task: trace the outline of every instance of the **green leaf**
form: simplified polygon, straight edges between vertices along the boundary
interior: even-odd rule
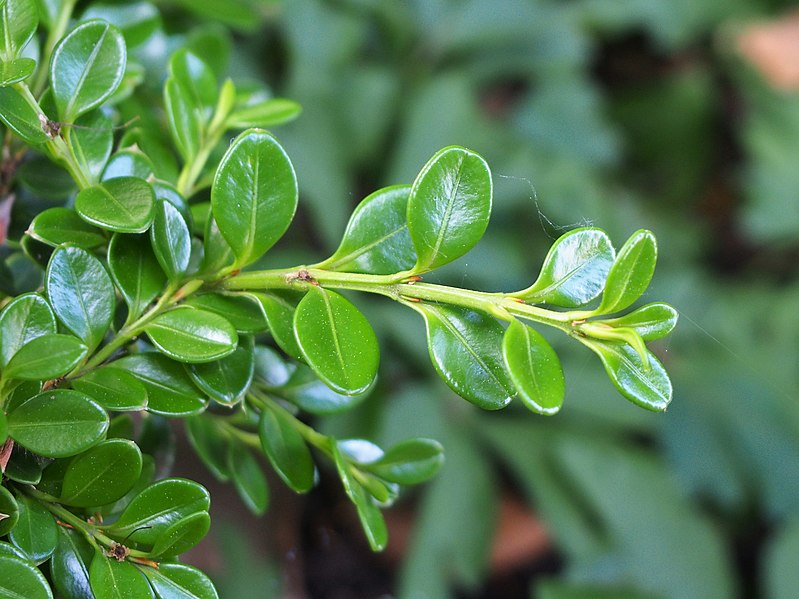
[[[164,85],[164,105],[170,132],[175,145],[185,163],[191,163],[197,155],[201,142],[202,132],[200,118],[200,108],[193,104],[188,92],[175,78],[169,78]]]
[[[388,450],[377,460],[363,465],[364,469],[388,481],[404,485],[415,485],[430,479],[439,471],[444,462],[444,448],[435,440],[420,438],[406,440],[399,443]]]
[[[672,385],[667,373],[655,356],[648,351],[646,365],[637,351],[628,344],[610,341],[602,341],[594,339],[581,340],[600,357],[608,375],[620,393],[635,404],[653,411],[665,411],[672,398]]]
[[[464,148],[452,146],[438,151],[422,169],[414,182],[408,202],[407,222],[410,235],[418,257],[413,271],[418,273],[430,271],[463,256],[479,241],[487,227],[491,211],[493,193],[491,173],[487,164],[479,155]]]
[[[368,395],[368,391],[357,395],[346,395],[335,391],[323,382],[319,378],[312,370],[303,364],[297,364],[289,379],[285,383],[274,386],[273,392],[296,405],[302,410],[313,414],[328,415],[347,411],[362,403]]]
[[[113,94],[122,81],[126,65],[126,51],[124,39],[118,29],[106,22],[98,20],[92,20],[80,24],[70,31],[58,44],[53,53],[50,68],[51,89],[61,122],[71,123],[80,115],[96,107]]]
[[[8,415],[9,433],[16,442],[33,452],[46,457],[58,458],[71,456],[82,452],[91,447],[101,440],[107,429],[109,422],[107,413],[87,396],[77,391],[64,389],[55,389],[37,395],[25,402]]]
[[[307,492],[312,488],[315,478],[315,466],[309,449],[303,437],[293,425],[293,418],[281,409],[269,408],[262,411],[259,427],[259,435],[263,449],[273,468],[284,482],[295,491],[299,493]]]
[[[35,485],[39,483],[41,479],[44,466],[44,460],[38,456],[18,445],[15,445],[11,460],[8,462],[4,475],[9,479],[19,483]]]
[[[295,337],[293,323],[297,303],[302,296],[296,293],[284,293],[274,292],[272,293],[251,293],[251,297],[257,299],[261,306],[271,334],[280,349],[290,356],[296,359],[302,359],[302,353]]]
[[[11,599],[53,599],[53,594],[47,581],[38,568],[26,561],[12,556],[0,555],[0,596],[7,597]]]
[[[229,444],[227,458],[232,480],[240,496],[249,509],[256,515],[262,515],[266,510],[269,500],[269,491],[266,479],[260,465],[246,446],[239,442],[233,442]]]
[[[238,107],[233,110],[226,120],[226,128],[239,129],[254,127],[266,128],[289,122],[298,117],[301,111],[301,106],[292,100],[281,98],[270,99]]]
[[[799,583],[799,574],[795,566],[795,557],[799,551],[799,522],[794,516],[783,525],[770,540],[765,552],[764,577],[764,592],[762,596],[777,598],[783,597],[787,598],[792,596]]]
[[[32,563],[39,564],[47,560],[54,552],[58,539],[57,525],[54,516],[41,504],[37,501],[24,495],[17,497],[19,512],[19,518],[17,524],[9,533],[9,539]]]
[[[142,410],[147,407],[148,397],[147,389],[133,374],[116,366],[116,361],[109,366],[103,366],[71,381],[73,388],[87,395],[103,408],[110,411],[133,411]]]
[[[530,303],[543,303],[572,308],[584,305],[599,295],[602,290],[615,257],[614,249],[607,235],[602,230],[591,228],[583,228],[570,231],[559,238],[551,247],[546,257],[539,277],[531,287],[514,295]]]
[[[547,341],[535,330],[517,320],[513,320],[503,336],[502,350],[507,371],[517,391],[519,397],[526,407],[539,414],[552,415],[559,411],[564,399],[565,391],[565,382],[559,358]]]
[[[111,439],[94,446],[71,461],[64,475],[62,490],[59,501],[67,505],[78,507],[102,506],[115,501],[124,496],[138,480],[142,467],[142,455],[136,444],[126,439]]]
[[[229,433],[222,428],[215,417],[209,414],[199,414],[186,420],[189,441],[200,459],[217,479],[224,482],[230,479],[230,474],[227,459],[228,445],[230,441]]]
[[[136,236],[117,234],[112,237],[108,250],[108,263],[109,269],[119,291],[129,308],[129,313],[136,317],[140,315],[144,310],[160,293],[166,281],[165,277],[153,252],[151,245],[144,236]]]
[[[7,420],[4,412],[0,409],[0,444],[4,443],[8,437],[8,433]]]
[[[252,382],[254,370],[254,343],[251,337],[241,338],[235,351],[226,357],[203,364],[192,364],[187,366],[187,372],[198,387],[210,397],[218,402],[228,405],[233,405],[241,398]]]
[[[123,539],[130,534],[132,542],[148,545],[153,545],[173,524],[190,515],[209,511],[210,497],[206,489],[197,483],[189,480],[177,478],[171,478],[158,481],[145,489],[135,497],[125,509],[115,523],[105,527],[108,533]]]
[[[155,217],[150,232],[153,249],[160,265],[169,280],[173,282],[179,280],[185,273],[188,267],[191,253],[191,238],[188,226],[179,211],[170,203],[166,201],[158,201],[155,206]]]
[[[494,410],[504,408],[516,393],[505,369],[501,348],[504,330],[496,320],[486,315],[461,308],[426,304],[419,304],[413,306],[426,320],[429,353],[434,366],[440,376],[454,392],[483,409]]]
[[[66,129],[66,138],[81,171],[85,173],[91,183],[96,183],[102,174],[112,152],[114,140],[114,132],[112,119],[99,108],[89,112],[76,120],[76,127],[70,127]]]
[[[0,87],[0,119],[8,128],[25,141],[33,145],[38,145],[47,142],[49,138],[43,129],[40,117],[41,113],[31,107],[19,91],[12,87]]]
[[[54,586],[60,595],[65,599],[82,599],[92,596],[89,577],[89,568],[95,552],[82,535],[74,530],[58,527],[58,543],[50,562],[50,571]]]
[[[192,296],[184,303],[190,306],[212,312],[226,318],[236,329],[240,334],[264,332],[268,329],[268,324],[260,304],[251,294],[233,293],[206,293]]]
[[[0,486],[0,515],[0,537],[7,535],[15,526],[19,519],[19,507],[11,492],[7,490],[4,486]]]
[[[39,295],[30,293],[18,296],[7,305],[0,315],[0,366],[5,367],[20,348],[32,340],[45,335],[54,334],[56,330],[55,316],[47,301]]]
[[[39,18],[36,4],[34,0],[7,0],[0,4],[0,38],[2,45],[0,49],[0,56],[3,60],[10,61],[17,57],[36,32]]]
[[[124,233],[140,233],[146,231],[153,222],[155,211],[155,196],[151,185],[144,180],[136,177],[117,177],[79,191],[75,201],[75,208],[82,218],[93,225],[112,231]]]
[[[376,378],[379,359],[379,349],[377,339],[369,322],[351,302],[337,293],[313,286],[298,305],[294,315],[295,337],[305,360],[323,381],[335,391],[350,395],[360,394],[370,388]]]
[[[678,318],[678,312],[668,304],[662,303],[652,303],[644,306],[628,314],[614,319],[602,320],[601,323],[615,327],[620,327],[632,329],[645,341],[651,341],[659,339],[669,334],[676,325]]]
[[[216,221],[211,214],[207,221],[203,241],[203,260],[200,269],[202,273],[214,274],[226,269],[232,265],[234,261],[234,255],[232,250],[219,230]]]
[[[337,445],[333,443],[332,450],[338,472],[346,493],[355,506],[362,526],[373,551],[382,551],[386,546],[388,539],[388,531],[380,509],[375,503],[373,498],[354,477],[349,470],[350,466],[343,456]]]
[[[45,380],[54,379],[67,373],[80,363],[87,353],[87,347],[79,340],[71,335],[57,334],[49,334],[33,339],[20,348],[7,365],[3,375],[6,379],[37,380]]]
[[[376,191],[364,199],[353,212],[340,245],[334,254],[319,266],[324,269],[382,275],[392,274],[410,269],[416,263],[416,253],[408,231],[407,218],[407,209],[411,186],[393,186]]]
[[[210,119],[217,101],[218,92],[216,79],[210,68],[197,56],[185,48],[181,48],[172,55],[169,65],[170,76],[178,82],[190,99],[191,104],[199,108],[201,112],[201,118],[200,122],[204,125],[206,121]]]
[[[218,167],[211,191],[212,210],[219,230],[234,252],[237,266],[244,266],[256,260],[270,248],[286,231],[293,218],[297,205],[298,193],[296,176],[292,165],[284,150],[270,134],[263,130],[251,129],[241,134],[229,147]]]
[[[86,222],[72,208],[54,207],[39,213],[32,221],[26,233],[38,240],[54,247],[63,244],[69,244],[89,250],[102,245],[107,241],[102,231]]]
[[[155,168],[150,158],[138,149],[128,149],[116,152],[108,162],[102,172],[101,180],[106,181],[121,177],[134,177],[148,181],[155,177],[154,173]]]
[[[89,571],[90,585],[95,599],[154,599],[153,592],[147,580],[137,568],[127,561],[118,561],[97,551],[92,560]]]
[[[90,7],[82,14],[82,19],[102,19],[118,27],[124,36],[127,46],[131,48],[139,45],[146,41],[160,26],[161,18],[157,8],[148,2],[131,2],[118,5],[106,5],[98,4]]]
[[[36,62],[30,58],[18,58],[12,61],[0,61],[0,86],[8,86],[26,79],[33,73],[36,67]]]
[[[211,581],[206,575],[199,570],[191,566],[177,563],[160,563],[158,569],[150,568],[142,569],[154,590],[160,599],[218,599],[218,594]]]
[[[84,250],[76,247],[63,246],[56,249],[49,262],[45,277],[45,288],[54,312],[63,325],[86,343],[90,350],[98,346],[102,340],[111,323],[115,306],[115,291],[109,275],[99,260]]]
[[[239,339],[236,330],[226,319],[214,313],[185,306],[180,306],[159,315],[144,328],[152,342],[161,352],[178,361],[191,363],[209,362],[229,355],[235,351]]]
[[[605,314],[619,311],[626,308],[640,297],[648,287],[654,272],[657,258],[657,249],[655,237],[649,230],[639,230],[631,236],[620,250],[609,272],[600,306],[593,312],[597,314]]]
[[[210,515],[206,512],[197,512],[184,517],[170,525],[156,540],[150,555],[163,558],[176,556],[190,549],[199,543],[206,534],[210,528]]]
[[[148,352],[127,356],[113,362],[114,367],[123,369],[131,373],[144,384],[148,397],[148,411],[153,413],[171,417],[185,417],[201,412],[205,407],[206,401],[197,390],[181,365],[156,352]]]

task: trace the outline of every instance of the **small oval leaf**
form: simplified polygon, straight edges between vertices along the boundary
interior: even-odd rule
[[[18,296],[8,304],[0,314],[0,367],[5,367],[11,359],[23,345],[38,337],[56,333],[56,325],[55,316],[49,304],[44,298],[37,294],[30,293]]]
[[[53,585],[60,595],[67,599],[80,599],[92,596],[89,578],[89,568],[95,552],[82,535],[76,531],[62,527],[58,527],[58,543],[50,562],[50,569]]]
[[[138,480],[142,467],[142,454],[136,444],[126,439],[109,439],[91,448],[71,461],[65,472],[61,494],[59,501],[67,505],[78,507],[102,506],[115,501],[124,496]]]
[[[22,559],[7,555],[0,555],[0,596],[18,599],[53,599],[53,595],[49,584],[40,570],[30,563]]]
[[[444,462],[444,449],[436,440],[418,438],[404,441],[399,443],[388,450],[377,460],[364,465],[364,469],[388,481],[404,485],[412,485],[419,484],[433,477],[440,469]]]
[[[600,322],[615,327],[621,327],[633,329],[645,341],[652,341],[667,336],[676,326],[678,318],[678,312],[670,305],[663,303],[651,303],[619,318],[604,320]]]
[[[218,599],[218,594],[211,581],[206,575],[199,570],[191,566],[178,563],[160,563],[158,569],[148,568],[142,570],[148,578],[159,599]]]
[[[291,416],[280,409],[273,408],[263,410],[260,421],[259,432],[262,447],[272,466],[280,477],[290,488],[299,493],[307,492],[312,488],[315,478],[315,466],[309,449],[304,439],[297,429],[292,425]]]
[[[153,592],[147,580],[135,566],[127,561],[119,561],[100,552],[95,552],[89,570],[90,585],[95,599],[154,599]]]
[[[155,196],[151,185],[146,181],[137,177],[124,176],[106,180],[96,185],[80,190],[75,201],[75,209],[84,220],[96,226],[107,230],[124,233],[140,233],[146,231],[153,222],[155,207]]]
[[[177,281],[183,276],[188,267],[191,254],[191,237],[188,226],[179,211],[170,203],[166,201],[158,201],[155,207],[155,215],[150,232],[153,249],[160,265],[170,281]]]
[[[89,396],[99,405],[108,411],[133,411],[142,410],[147,407],[148,396],[146,387],[131,373],[115,366],[116,362],[109,366],[103,366],[71,381],[73,388]]]
[[[210,528],[210,515],[205,511],[190,514],[173,523],[157,538],[150,555],[162,558],[176,556],[190,549],[199,543],[206,534]]]
[[[211,192],[211,199],[213,214],[219,230],[234,252],[237,266],[244,266],[259,258],[284,234],[293,218],[297,205],[298,193],[296,176],[292,165],[284,150],[270,134],[263,130],[251,129],[241,134],[230,146],[217,169]]]
[[[351,302],[337,293],[313,286],[297,307],[294,317],[295,337],[305,360],[323,381],[336,391],[348,395],[360,394],[370,388],[376,378],[379,359],[379,349],[377,339],[369,322]]]
[[[655,237],[649,230],[639,230],[631,236],[619,251],[608,275],[601,303],[594,313],[599,314],[605,314],[619,311],[625,309],[640,297],[648,287],[654,272],[657,258],[657,247]]]
[[[165,277],[152,250],[151,245],[144,236],[117,234],[112,238],[108,248],[108,261],[109,269],[119,291],[129,308],[129,312],[135,317],[141,314],[144,310],[160,293],[166,281]]]
[[[211,398],[226,405],[232,405],[238,401],[248,389],[253,378],[254,368],[254,344],[251,337],[240,338],[237,348],[233,353],[225,357],[208,363],[187,365],[187,372],[197,386]]]
[[[26,233],[38,240],[54,247],[63,244],[70,244],[86,249],[92,249],[104,244],[106,239],[102,231],[83,220],[74,209],[59,207],[53,207],[45,210],[37,215],[31,223]]]
[[[235,351],[239,339],[236,330],[226,319],[211,312],[185,306],[181,306],[161,314],[144,328],[153,343],[161,352],[178,361],[190,363],[209,362],[227,356]]]
[[[234,442],[228,446],[228,464],[232,480],[240,496],[251,512],[257,515],[262,515],[266,510],[269,500],[269,491],[266,479],[260,465],[247,447],[240,443]]]
[[[518,393],[519,397],[526,407],[539,414],[552,415],[559,411],[565,395],[565,382],[559,358],[553,349],[539,333],[530,327],[514,319],[504,333],[502,347],[505,364],[509,375]]]
[[[35,338],[21,347],[7,365],[3,375],[6,379],[35,380],[47,380],[54,379],[67,373],[80,363],[87,353],[87,347],[78,339],[70,335],[58,334],[50,334]]]
[[[19,518],[17,524],[9,533],[9,539],[13,545],[23,553],[27,559],[36,564],[40,564],[49,558],[55,550],[58,539],[57,525],[54,517],[41,503],[27,496],[21,495],[17,498],[19,511]]]
[[[407,221],[409,230],[418,258],[413,270],[418,273],[427,272],[463,256],[477,243],[486,230],[491,212],[493,193],[491,172],[484,159],[476,153],[461,147],[451,146],[438,151],[422,169],[413,184],[408,203]]]
[[[25,141],[36,146],[47,142],[49,138],[42,126],[40,119],[40,114],[43,118],[43,113],[39,112],[30,105],[15,87],[0,87],[0,120],[12,131]]]

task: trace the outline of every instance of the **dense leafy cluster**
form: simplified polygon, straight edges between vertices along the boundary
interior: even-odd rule
[[[193,447],[217,478],[232,481],[249,509],[261,514],[268,505],[268,486],[256,455],[263,454],[283,481],[298,493],[312,489],[319,457],[333,465],[375,551],[384,548],[388,537],[381,511],[396,499],[402,486],[421,483],[435,474],[444,460],[441,444],[426,438],[407,439],[384,450],[365,439],[338,439],[309,427],[306,417],[353,409],[374,386],[378,372],[378,339],[369,321],[348,298],[350,291],[382,295],[420,313],[426,325],[430,358],[438,374],[458,395],[484,409],[500,409],[516,398],[537,414],[554,414],[562,407],[565,383],[557,353],[530,323],[552,326],[596,352],[617,389],[632,402],[655,411],[665,410],[672,396],[668,375],[645,343],[670,333],[677,315],[667,304],[653,303],[619,316],[646,292],[658,256],[653,234],[639,230],[616,252],[606,234],[597,228],[574,229],[555,241],[534,284],[514,293],[490,293],[422,282],[422,276],[465,255],[486,232],[493,201],[492,173],[480,155],[455,145],[435,153],[411,184],[388,187],[369,195],[355,210],[337,251],[318,264],[261,270],[258,262],[289,228],[298,205],[298,184],[292,163],[276,138],[266,130],[298,115],[298,106],[259,89],[219,80],[210,65],[185,47],[172,53],[162,96],[163,121],[150,115],[119,125],[122,117],[136,111],[143,69],[131,51],[153,31],[159,14],[150,4],[91,8],[73,22],[74,2],[1,1],[0,118],[4,125],[2,195],[30,220],[16,242],[11,227],[0,274],[3,296],[0,317],[0,461],[0,537],[0,590],[13,596],[52,597],[51,585],[63,597],[135,597],[216,596],[205,574],[177,560],[209,531],[209,493],[190,480],[157,477],[154,455],[167,418],[184,418]],[[227,147],[223,137],[241,131]]]

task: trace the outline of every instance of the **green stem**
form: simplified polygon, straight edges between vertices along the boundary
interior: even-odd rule
[[[390,276],[335,272],[314,268],[294,268],[262,271],[244,272],[221,282],[218,287],[229,290],[308,289],[312,284],[332,289],[344,289],[379,294],[401,302],[433,302],[450,304],[484,312],[506,320],[517,317],[559,328],[570,335],[573,331],[573,315],[569,312],[557,312],[530,305],[504,294],[468,290],[441,285],[397,280],[395,275]]]
[[[95,548],[99,549],[98,542],[110,550],[118,542],[101,532],[95,527],[57,503],[57,499],[32,487],[23,488],[23,492],[40,503],[62,522],[79,531]],[[133,549],[129,549],[129,555],[133,557],[150,558],[148,553]]]
[[[333,460],[333,455],[331,447],[333,440],[329,437],[320,433],[300,420],[293,414],[279,403],[267,396],[252,391],[246,396],[262,409],[269,409],[276,412],[281,412],[288,416],[293,427],[308,443],[323,452]]]

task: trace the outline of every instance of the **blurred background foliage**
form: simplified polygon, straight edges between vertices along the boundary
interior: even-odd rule
[[[277,489],[266,521],[247,521],[239,504],[217,501],[213,546],[195,557],[217,578],[222,597],[264,596],[445,598],[449,597],[634,598],[795,597],[799,582],[799,370],[796,364],[799,309],[799,17],[786,0],[216,0],[162,0],[163,27],[133,51],[146,70],[142,83],[158,94],[169,49],[186,44],[224,75],[267,82],[275,95],[296,99],[304,108],[299,119],[276,132],[297,167],[303,213],[288,237],[266,259],[280,266],[318,260],[333,250],[352,208],[367,193],[383,185],[408,182],[434,151],[449,144],[465,145],[484,155],[495,173],[495,208],[489,232],[477,249],[443,272],[439,280],[486,290],[513,290],[530,285],[551,241],[570,228],[591,223],[619,242],[642,226],[658,236],[661,259],[650,296],[677,306],[682,318],[676,332],[656,348],[674,380],[675,398],[667,415],[646,413],[619,398],[596,360],[586,350],[550,337],[564,357],[568,393],[562,413],[552,419],[533,415],[514,405],[499,413],[483,413],[450,394],[428,365],[422,323],[409,311],[359,297],[357,301],[378,325],[383,355],[379,388],[357,411],[317,423],[337,435],[373,438],[383,446],[409,436],[430,436],[444,443],[448,461],[438,478],[390,510],[391,544],[386,555],[371,555],[333,478],[323,474],[320,488],[300,499]]]

